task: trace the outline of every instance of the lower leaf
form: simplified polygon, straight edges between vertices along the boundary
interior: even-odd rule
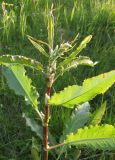
[[[94,150],[98,149],[101,150],[115,150],[115,127],[111,125],[105,124],[107,125],[97,126],[99,125],[87,127],[83,128],[85,129],[80,129],[74,134],[72,133],[68,135],[66,140],[65,141],[64,140],[65,144],[73,145],[77,147],[83,148],[84,147],[92,148]]]
[[[43,127],[41,125],[37,124],[37,123],[33,118],[29,118],[24,112],[22,116],[23,116],[23,119],[24,117],[26,121],[26,125],[30,127],[33,132],[35,132],[38,137],[42,140],[43,140]],[[49,141],[50,145],[55,145],[57,143],[55,138],[49,131],[49,136],[48,134],[49,138]]]
[[[63,142],[63,141],[66,137],[66,135],[72,132],[74,132],[78,129],[84,126],[88,120],[89,118],[89,116],[90,104],[87,102],[83,104],[75,108],[75,109],[72,113],[71,117],[69,118],[67,123],[63,131],[63,134],[60,138],[60,143]],[[59,156],[61,156],[61,154],[67,151],[67,146],[64,146],[60,148],[59,147],[58,152]]]

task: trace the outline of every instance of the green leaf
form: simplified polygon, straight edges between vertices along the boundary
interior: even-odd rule
[[[66,65],[74,59],[75,59],[76,56],[86,47],[87,43],[89,43],[92,37],[92,35],[87,36],[83,41],[82,41],[77,49],[68,56],[65,60],[60,63],[58,67],[60,67]]]
[[[72,132],[78,131],[76,130],[84,126],[88,120],[89,118],[89,114],[90,104],[87,102],[75,108],[75,110],[73,111],[71,116],[66,124],[66,126],[64,130],[63,129],[63,134],[60,138],[60,143],[63,142],[66,137],[66,135],[71,133]],[[67,147],[68,146],[64,146],[59,149],[59,153],[60,155],[66,151]]]
[[[48,57],[49,57],[49,56],[44,49],[40,44],[40,41],[32,37],[27,35],[28,38],[35,48],[39,50],[41,54],[42,53],[44,56]]]
[[[72,132],[74,132],[78,129],[84,126],[86,122],[87,122],[89,118],[89,114],[90,104],[87,102],[85,102],[85,103],[81,105],[76,107],[74,111],[73,111],[71,116],[67,123],[65,128],[63,132],[63,136],[68,134]]]
[[[87,79],[84,81],[82,86],[75,85],[71,86],[70,86],[66,88],[62,91],[59,93],[54,94],[49,101],[49,104],[52,105],[61,105],[69,108],[73,108],[74,105],[78,105],[83,103],[92,99],[98,94],[102,94],[106,92],[113,83],[114,85],[115,79],[115,70],[108,72],[97,76],[92,78]]]
[[[23,56],[17,55],[12,56],[14,55],[3,55],[1,56],[0,57],[0,65],[3,64],[1,65],[6,65],[6,66],[10,65],[14,64],[12,65],[17,65],[17,64],[26,66],[37,69],[37,70],[41,70],[42,72],[43,68],[43,67],[41,63],[37,61],[30,58],[28,58]]]
[[[24,112],[23,114],[23,119],[24,117],[26,121],[26,125],[30,127],[33,132],[35,132],[38,137],[42,140],[43,140],[43,127],[36,122],[33,118],[29,118]],[[55,139],[49,131],[49,139],[50,145],[55,145],[56,144],[56,140]]]
[[[93,62],[89,57],[84,56],[80,56],[78,57],[74,60],[73,60],[67,64],[62,66],[61,66],[63,74],[65,71],[69,71],[70,69],[78,67],[80,65],[85,65],[93,67],[97,64],[97,62]]]
[[[26,122],[26,125],[30,127],[33,132],[35,132],[38,137],[42,140],[43,140],[43,127],[37,124],[37,123],[34,119],[30,118],[24,113],[23,113],[22,117],[25,118]]]
[[[32,86],[32,82],[30,78],[27,77],[26,72],[26,71],[23,66],[17,65],[11,65],[13,66],[6,67],[3,69],[3,73],[7,80],[7,81],[9,88],[14,90],[17,95],[19,95],[24,96],[27,103],[30,104],[36,108],[38,107],[38,100],[37,100],[39,96],[39,95],[36,90],[35,87]]]
[[[99,125],[94,126],[86,127],[83,129],[79,129],[76,134],[71,133],[71,134],[66,137],[68,138],[64,141],[65,143],[66,144],[73,145],[80,148],[86,147],[90,148],[94,150],[98,149],[101,150],[115,150],[115,127],[111,125],[109,125],[105,124],[107,125],[97,126]]]
[[[49,15],[48,15],[48,41],[49,41],[49,44],[52,50],[53,49],[53,41],[54,41],[54,16],[53,16],[52,10],[53,8],[51,8],[51,11],[49,12]],[[53,7],[53,6],[52,6]]]
[[[92,120],[91,120],[90,124],[95,125],[100,123],[105,112],[106,108],[106,100],[105,102],[101,104],[101,106],[97,109],[96,110],[92,116]]]

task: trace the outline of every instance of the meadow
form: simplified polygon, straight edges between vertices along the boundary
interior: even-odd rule
[[[0,55],[7,54],[26,56],[39,60],[42,64],[46,64],[44,57],[40,55],[28,40],[27,35],[29,35],[47,42],[47,11],[49,6],[54,3],[55,31],[54,44],[59,44],[63,42],[70,41],[79,33],[79,36],[77,41],[78,45],[82,39],[91,34],[93,37],[91,41],[86,48],[82,51],[81,55],[88,56],[94,61],[100,62],[93,68],[81,66],[75,69],[70,72],[66,72],[61,80],[56,82],[52,89],[57,91],[62,90],[64,86],[76,84],[81,84],[85,78],[91,77],[115,69],[115,1],[113,0],[65,0],[53,0],[55,1],[47,0],[6,0],[5,3],[0,2]],[[23,98],[15,95],[13,91],[8,88],[5,78],[1,74],[0,79],[0,160],[32,160],[31,151],[31,140],[33,133],[30,128],[26,126],[25,120],[21,117],[23,112],[29,112],[30,118],[35,116],[31,107],[26,106]],[[115,124],[115,84],[103,95],[96,96],[90,103],[92,107],[90,112],[92,112],[97,108],[106,100],[107,105],[105,113],[102,120],[102,123]],[[62,134],[62,130],[65,126],[65,121],[67,121],[70,115],[71,111],[64,108],[55,107],[55,108],[51,110],[52,116],[50,124],[50,128],[53,134],[56,135],[56,140]],[[82,153],[79,158],[79,160],[114,160],[115,156],[115,151],[109,152],[94,151],[87,149],[83,149]],[[28,75],[31,75],[34,84],[39,88],[39,92],[41,96],[41,103],[44,96],[44,88],[40,87],[45,84],[41,76],[38,76],[36,72],[28,69]],[[69,151],[67,152],[68,156],[65,154],[60,157],[60,160],[72,160],[73,153]],[[2,68],[0,70],[1,73]]]

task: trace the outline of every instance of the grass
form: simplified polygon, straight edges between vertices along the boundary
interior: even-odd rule
[[[78,70],[73,70],[72,73],[66,73],[61,84],[58,80],[54,86],[54,89],[57,90],[63,89],[63,87],[71,84],[80,83],[84,80],[85,77],[89,77],[111,70],[115,68],[115,49],[114,45],[115,37],[115,14],[114,7],[115,9],[115,4],[113,0],[86,0],[72,0],[71,3],[67,0],[60,0],[58,1],[54,1],[55,11],[55,42],[59,44],[61,42],[71,40],[77,33],[81,34],[79,36],[78,44],[86,35],[92,34],[93,38],[91,42],[88,46],[82,53],[82,55],[88,55],[95,61],[99,61],[99,64],[94,68],[89,68],[79,67]],[[27,34],[31,35],[39,39],[46,40],[47,42],[47,19],[46,21],[47,6],[51,4],[51,0],[47,1],[43,0],[36,1],[30,0],[7,0],[7,3],[14,4],[5,6],[7,13],[4,17],[2,7],[0,7],[1,20],[0,23],[0,54],[18,54],[39,59],[44,64],[44,59],[42,58],[28,41],[26,35]],[[31,137],[33,133],[25,125],[25,123],[21,116],[22,108],[25,107],[23,99],[16,97],[12,91],[7,91],[7,87],[2,76],[0,78],[0,145],[0,160],[27,160],[25,159],[31,160],[30,150],[31,144]],[[57,138],[61,135],[61,130],[64,126],[64,119],[68,119],[70,112],[65,109],[59,108],[61,109],[56,108],[51,111],[53,115],[52,114],[51,128],[54,134],[57,134]],[[103,119],[103,123],[109,123],[114,124],[115,120],[114,116],[115,112],[114,105],[115,107],[115,85],[103,96],[107,101],[107,112]],[[33,75],[34,82],[38,87],[40,91],[39,92],[43,94],[43,90],[39,84],[39,82],[42,82],[42,79],[39,79],[35,73],[31,71],[32,72],[27,73]],[[101,96],[97,96],[95,100],[91,102],[92,107],[100,106]],[[99,155],[98,159],[104,155],[107,160],[109,159],[112,160],[112,153],[107,155],[106,153]],[[90,150],[82,155],[81,159],[84,157],[88,157],[91,155]],[[90,157],[89,160],[96,160],[97,157]],[[60,123],[61,125],[60,130],[57,129]],[[94,152],[92,156],[98,154]],[[52,125],[55,125],[55,130],[54,128]],[[2,3],[0,1],[0,6]]]

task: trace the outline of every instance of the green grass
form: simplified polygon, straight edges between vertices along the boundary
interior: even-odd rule
[[[70,84],[81,83],[86,77],[90,77],[96,75],[100,73],[106,72],[115,68],[115,49],[114,45],[115,39],[115,4],[114,0],[72,0],[71,3],[67,0],[60,0],[58,1],[54,1],[55,13],[54,11],[55,19],[55,43],[58,44],[63,41],[67,41],[72,39],[78,32],[79,34],[78,44],[86,35],[92,34],[93,38],[89,45],[82,53],[82,55],[87,55],[91,57],[94,61],[99,61],[95,68],[83,67],[79,67],[78,70],[73,70],[72,73],[66,73],[62,79],[62,82],[58,81],[55,83],[54,88],[55,90],[59,90]],[[43,57],[39,56],[39,54],[28,41],[26,35],[27,34],[39,39],[46,40],[47,42],[47,23],[46,16],[48,3],[50,7],[52,1],[42,0],[37,1],[29,0],[7,0],[7,3],[15,4],[12,6],[6,6],[7,15],[2,17],[0,22],[0,54],[18,54],[39,59],[43,63],[45,63]],[[13,92],[9,91],[9,89],[7,93],[7,86],[2,77],[0,77],[0,160],[21,160],[32,159],[30,153],[32,132],[26,127],[25,122],[22,118],[22,110],[25,106],[22,98],[16,97]],[[70,114],[70,111],[60,108],[61,109],[56,108],[51,111],[52,115],[52,120],[50,126],[51,129],[54,134],[57,134],[57,140],[60,135],[62,131],[61,130],[64,126],[64,120],[67,120]],[[115,102],[115,85],[104,95],[103,99],[107,99],[107,111],[103,119],[103,123],[108,123],[115,124],[115,108],[114,110]],[[37,77],[36,73],[30,71],[28,74],[32,75],[34,82],[39,88],[39,92],[43,95],[43,90],[39,84],[42,80]],[[99,106],[102,98],[102,96],[98,96],[91,103],[92,107]],[[82,157],[89,157],[91,151],[83,152]],[[112,156],[108,154],[104,157],[108,160],[108,159],[112,160]],[[0,6],[0,12],[1,16],[4,14]],[[98,158],[93,156],[92,160],[96,160]],[[59,131],[59,124],[62,124]],[[103,155],[99,155],[98,160],[99,158]],[[0,5],[3,3],[0,1]],[[97,153],[92,154],[96,155]]]

